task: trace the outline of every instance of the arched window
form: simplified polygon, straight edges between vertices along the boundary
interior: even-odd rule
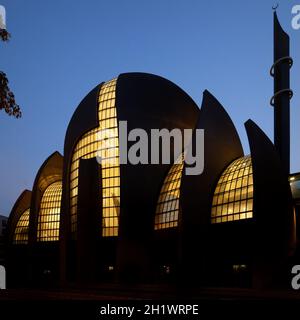
[[[49,185],[44,192],[41,200],[39,212],[38,217],[37,241],[55,241],[59,240],[59,233],[60,213],[61,207],[62,185],[62,181],[58,181]]]
[[[171,228],[178,226],[179,210],[180,190],[182,173],[183,169],[183,157],[182,154],[172,166],[167,175],[162,186],[159,197],[156,209],[155,220],[155,230]]]
[[[218,223],[239,220],[253,217],[253,177],[251,156],[248,155],[240,158],[232,162],[225,170],[222,174],[218,182],[214,193],[211,214],[211,223]]]
[[[29,221],[30,209],[28,208],[23,212],[18,221],[14,232],[13,243],[16,244],[27,244],[28,242],[28,237]]]
[[[119,155],[118,128],[115,101],[116,78],[102,85],[100,91],[98,101],[98,113],[99,123],[98,127],[84,134],[75,147],[72,158],[71,166],[70,185],[70,201],[71,223],[71,231],[74,233],[77,229],[77,209],[78,187],[78,182],[79,160],[93,158],[97,156],[101,156],[102,174],[102,198],[103,196],[102,206],[103,210],[102,215],[102,236],[118,236],[118,225],[120,206],[120,178]]]

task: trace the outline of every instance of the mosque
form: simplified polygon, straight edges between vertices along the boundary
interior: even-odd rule
[[[290,100],[293,94],[290,88],[290,69],[293,62],[289,52],[289,37],[281,27],[275,11],[274,16],[274,62],[270,72],[274,80],[274,93],[270,102],[274,111],[274,142],[251,120],[244,122],[251,154],[245,155],[233,122],[223,106],[210,92],[204,90],[201,108],[180,88],[170,81],[155,75],[143,73],[124,73],[109,81],[100,83],[85,96],[73,114],[66,131],[63,155],[56,151],[46,159],[37,173],[31,190],[24,190],[13,206],[8,222],[7,255],[6,260],[7,286],[12,288],[37,286],[42,287],[71,284],[125,283],[158,284],[172,283],[195,286],[218,286],[264,288],[285,286],[289,280],[291,266],[300,262],[299,241],[300,173],[290,173]],[[122,164],[119,160],[119,121],[127,121],[128,131],[139,127],[149,134],[151,129],[204,130],[205,159],[204,172],[199,175],[186,175],[186,165],[183,154],[176,154],[170,143],[171,164]],[[99,132],[109,129],[109,137],[99,137]],[[191,140],[191,147],[197,148],[194,134]],[[102,162],[96,161],[100,153]]]

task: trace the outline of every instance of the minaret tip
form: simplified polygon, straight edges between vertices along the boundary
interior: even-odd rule
[[[274,14],[276,14],[276,11],[279,6],[278,2],[277,4],[272,6],[273,11],[274,9]]]

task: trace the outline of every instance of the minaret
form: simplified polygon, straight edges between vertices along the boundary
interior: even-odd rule
[[[289,37],[283,30],[278,20],[276,10],[274,13],[274,63],[270,71],[271,75],[274,79],[274,94],[270,102],[274,109],[274,144],[280,156],[286,174],[290,174],[290,100],[292,97],[293,93],[290,87],[290,69],[293,63],[289,50]]]

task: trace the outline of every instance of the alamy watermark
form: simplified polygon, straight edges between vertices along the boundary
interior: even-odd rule
[[[118,163],[123,164],[129,164],[136,165],[141,164],[145,165],[150,164],[168,164],[185,162],[185,175],[201,175],[204,169],[204,129],[185,129],[183,130],[176,128],[169,130],[165,128],[161,129],[152,129],[148,131],[140,128],[136,128],[128,131],[127,121],[119,121],[119,131],[117,136],[116,129],[103,129],[97,135],[97,140],[99,143],[100,147],[97,153],[97,160],[100,164],[105,162],[114,165]],[[116,141],[117,137],[119,148],[116,147]]]
[[[6,272],[4,266],[0,265],[0,290],[2,289],[6,289]]]
[[[300,4],[298,5],[294,5],[291,12],[294,16],[295,15],[292,19],[291,24],[293,29],[298,30],[300,29]]]
[[[291,282],[291,285],[294,290],[299,290],[300,288],[300,265],[294,265],[291,271],[292,274],[294,275]]]
[[[0,29],[6,29],[6,11],[4,6],[0,5]]]

